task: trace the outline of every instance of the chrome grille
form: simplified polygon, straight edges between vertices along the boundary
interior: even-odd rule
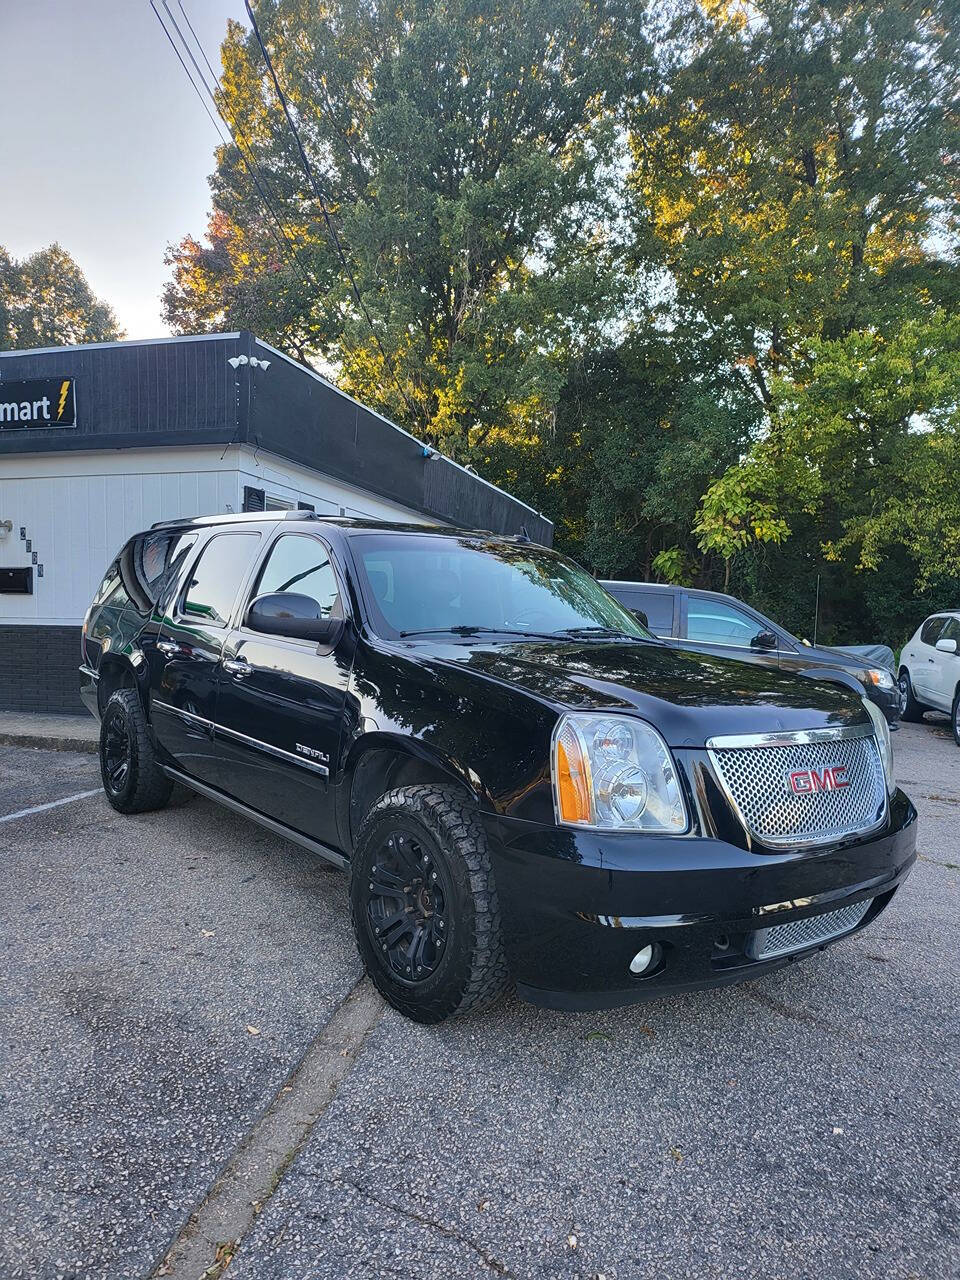
[[[719,779],[746,830],[757,840],[771,847],[822,843],[875,829],[886,816],[887,794],[883,766],[871,725],[831,730],[762,735],[752,738],[716,738],[706,744]],[[844,784],[831,789],[827,775],[835,769],[843,771],[836,775]]]
[[[865,917],[873,900],[867,900],[835,910],[755,931],[750,938],[746,950],[748,955],[755,959],[767,959],[815,945],[839,936],[855,928]]]

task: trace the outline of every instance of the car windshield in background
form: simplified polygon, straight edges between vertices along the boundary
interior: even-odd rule
[[[557,637],[653,639],[652,635],[584,570],[554,553],[533,544],[464,536],[357,534],[351,539],[363,580],[363,589],[377,633],[390,638],[439,633],[460,635]]]

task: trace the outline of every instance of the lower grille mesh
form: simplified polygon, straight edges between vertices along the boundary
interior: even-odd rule
[[[752,934],[747,947],[747,954],[755,959],[767,959],[818,944],[843,934],[856,927],[865,917],[873,900],[867,900],[835,910],[756,931]]]
[[[886,812],[886,785],[882,764],[875,738],[870,734],[858,737],[838,737],[834,740],[742,747],[716,747],[710,751],[716,770],[748,831],[760,841],[769,845],[823,842],[876,828]],[[820,778],[838,767],[844,784],[833,789],[814,786],[809,780],[814,773]]]

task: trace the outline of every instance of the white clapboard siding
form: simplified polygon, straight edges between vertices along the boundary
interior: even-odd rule
[[[0,623],[78,625],[105,570],[127,538],[159,520],[241,511],[245,484],[264,489],[268,496],[296,507],[298,502],[310,502],[320,514],[344,514],[423,523],[425,516],[269,454],[246,447],[212,448],[201,446],[0,456],[0,522],[10,519],[13,533],[0,536],[0,568],[30,565],[32,558],[19,534],[22,526],[43,569],[42,579],[35,572],[33,595],[0,594]]]

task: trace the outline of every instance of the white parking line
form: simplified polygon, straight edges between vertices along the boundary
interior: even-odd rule
[[[100,793],[102,788],[95,788],[58,800],[31,807],[0,816],[0,824],[10,822],[34,814],[65,805]]]

